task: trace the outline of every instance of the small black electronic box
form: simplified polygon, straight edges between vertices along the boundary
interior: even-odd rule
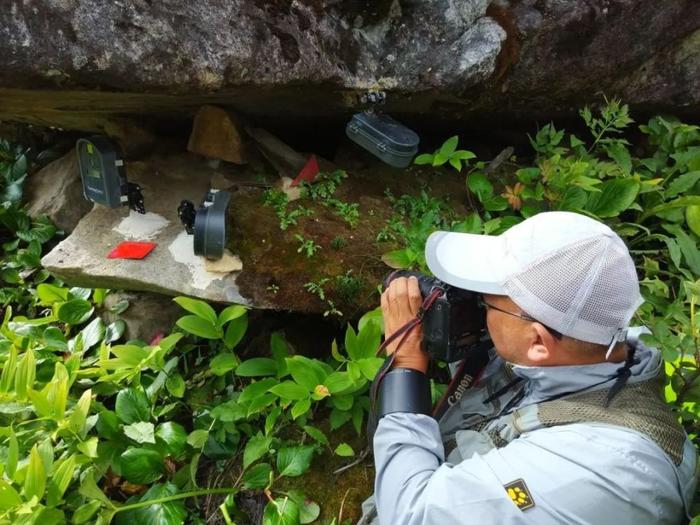
[[[140,213],[145,213],[145,208],[140,186],[127,181],[125,164],[122,152],[117,144],[105,137],[98,136],[87,139],[82,138],[77,141],[76,146],[79,168],[85,199],[114,209],[125,205]]]
[[[177,212],[188,234],[194,234],[194,253],[212,260],[221,259],[228,240],[227,223],[228,208],[231,196],[229,192],[211,189],[205,194],[204,200],[199,208],[195,209],[194,204],[188,200],[183,200],[178,207]]]

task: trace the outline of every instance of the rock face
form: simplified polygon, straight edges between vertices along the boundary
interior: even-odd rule
[[[335,115],[359,109],[358,96],[371,87],[388,92],[387,111],[420,113],[457,118],[501,115],[529,117],[568,114],[585,103],[600,100],[602,92],[643,108],[697,112],[700,104],[700,3],[695,0],[493,0],[258,0],[204,1],[10,0],[0,14],[0,119],[93,130],[105,128],[105,117],[119,115],[189,115],[203,103],[220,104],[251,115]]]
[[[26,186],[26,197],[28,201],[28,211],[31,216],[47,215],[57,227],[67,232],[72,231],[84,215],[90,211],[92,204],[84,199],[75,150],[71,149],[65,156],[52,162],[30,177]]]

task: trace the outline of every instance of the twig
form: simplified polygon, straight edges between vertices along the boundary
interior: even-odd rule
[[[337,475],[355,466],[360,463],[366,458],[369,453],[369,448],[366,448],[355,461],[338,469],[333,472],[333,475]]]

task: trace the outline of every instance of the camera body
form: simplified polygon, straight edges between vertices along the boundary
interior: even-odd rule
[[[419,288],[424,299],[437,288],[442,291],[431,307],[426,311],[422,321],[423,330],[422,349],[435,359],[447,362],[452,362],[464,359],[468,350],[477,344],[484,333],[485,327],[485,313],[479,306],[477,293],[451,286],[436,278],[416,272],[400,270],[391,273],[384,281],[382,288],[386,289],[392,280],[399,277],[414,277],[418,279]]]

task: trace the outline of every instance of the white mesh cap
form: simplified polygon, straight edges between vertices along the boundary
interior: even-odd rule
[[[621,238],[606,225],[583,215],[567,212],[544,212],[536,215],[514,226],[498,237],[437,231],[429,237],[426,247],[426,261],[434,275],[448,284],[482,293],[507,295],[527,314],[565,335],[584,341],[606,345],[622,340],[631,317],[642,302],[635,267],[628,250]]]

